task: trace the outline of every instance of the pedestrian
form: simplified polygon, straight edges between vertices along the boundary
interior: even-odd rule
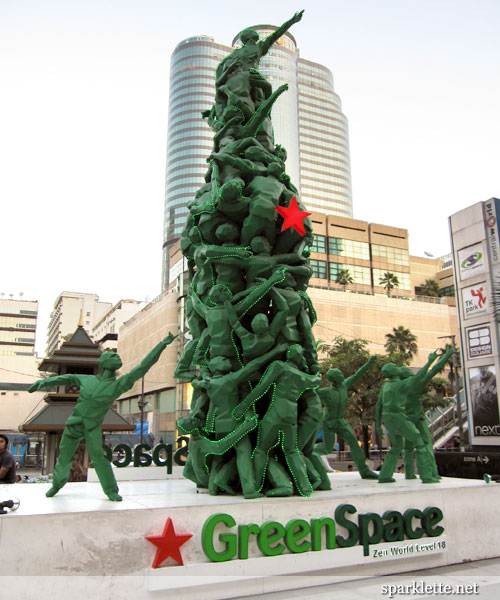
[[[0,434],[0,483],[12,484],[16,482],[16,465],[15,460],[11,452],[7,448],[9,441],[7,436],[3,434]]]

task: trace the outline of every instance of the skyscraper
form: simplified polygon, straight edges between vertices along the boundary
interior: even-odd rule
[[[259,70],[272,84],[274,89],[287,82],[289,88],[277,101],[271,113],[276,143],[283,145],[287,151],[287,172],[295,186],[299,188],[303,202],[309,210],[348,217],[352,217],[352,199],[347,118],[342,112],[340,97],[334,91],[333,75],[325,66],[300,58],[295,38],[286,32],[261,61]],[[215,43],[212,37],[201,35],[187,39],[178,44],[171,57],[169,117],[164,228],[162,290],[167,287],[169,280],[168,247],[181,235],[187,212],[186,204],[204,182],[203,177],[207,169],[206,159],[212,150],[213,133],[201,117],[201,111],[212,108],[215,92],[214,75],[217,65],[233,48]],[[262,39],[277,28],[270,25],[254,26]],[[240,44],[237,36],[233,41],[233,47]]]

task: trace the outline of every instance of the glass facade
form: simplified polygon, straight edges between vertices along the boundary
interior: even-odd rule
[[[366,260],[370,260],[369,244],[366,242],[362,242],[332,237],[328,237],[329,251],[329,255],[342,256]]]
[[[344,269],[348,270],[353,279],[353,284],[358,284],[370,286],[371,284],[371,273],[370,267],[355,266],[355,265],[330,262],[329,264],[330,270],[330,280],[335,282],[339,271]]]
[[[397,265],[409,266],[409,255],[408,250],[395,248],[391,247],[372,244],[372,255],[374,259],[378,259],[382,261]]]
[[[392,273],[397,277],[399,282],[399,286],[393,289],[391,293],[396,294],[398,289],[409,291],[411,290],[410,279],[409,273],[404,273],[393,270],[385,269],[381,269],[373,268],[374,286],[384,287],[380,283],[380,279],[384,278],[384,274],[388,271]]]
[[[290,88],[277,101],[272,112],[275,143],[283,145],[287,151],[287,172],[293,183],[299,190],[307,210],[350,217],[352,213],[352,202],[347,119],[342,112],[340,100],[333,87],[333,76],[327,68],[299,57],[295,39],[287,32],[260,62],[259,69],[275,89],[286,82]],[[218,44],[209,36],[201,35],[187,39],[178,44],[171,57],[164,226],[162,290],[168,286],[168,246],[181,236],[187,212],[186,204],[203,184],[207,168],[206,159],[212,149],[213,133],[201,117],[201,111],[211,108],[215,96],[214,77],[216,66],[233,48]],[[269,25],[256,25],[255,29],[264,38],[276,28]],[[232,44],[239,44],[236,38]]]

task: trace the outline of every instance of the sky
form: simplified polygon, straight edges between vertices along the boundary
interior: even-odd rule
[[[498,36],[500,1],[491,0],[309,0],[295,6],[281,0],[242,2],[192,0],[188,3],[153,0],[0,0],[0,294],[39,301],[38,352],[44,354],[47,324],[55,300],[62,290],[97,293],[101,301],[115,302],[123,298],[150,300],[160,293],[170,56],[176,45],[187,37],[205,33],[226,46],[244,27],[265,23],[279,25],[304,7],[304,17],[292,30],[303,58],[324,64],[333,72],[336,89],[349,122],[354,218],[409,229],[410,254],[439,256],[449,252],[448,216],[468,206],[500,194],[500,42]]]

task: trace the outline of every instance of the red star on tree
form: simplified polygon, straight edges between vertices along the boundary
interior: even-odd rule
[[[284,221],[281,232],[291,227],[295,229],[300,235],[305,236],[305,230],[303,220],[312,213],[301,211],[298,205],[295,195],[291,200],[288,207],[280,207],[282,206],[275,207],[275,210],[283,217]]]
[[[192,534],[184,534],[176,535],[171,518],[168,518],[162,536],[145,536],[146,539],[152,543],[158,548],[154,559],[152,567],[155,568],[159,567],[168,557],[172,557],[175,561],[181,565],[183,565],[183,560],[180,552],[180,548],[186,541],[192,537]]]

